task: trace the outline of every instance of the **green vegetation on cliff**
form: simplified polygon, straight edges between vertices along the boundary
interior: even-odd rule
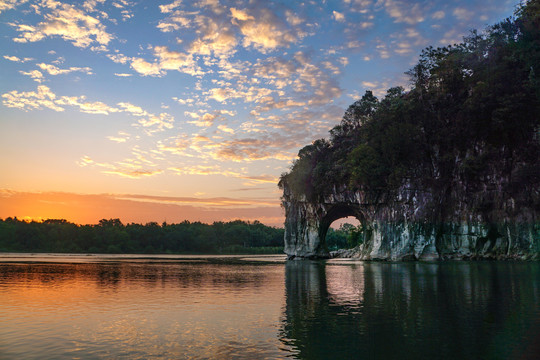
[[[484,33],[472,32],[462,43],[440,48],[427,47],[421,54],[418,63],[407,73],[411,80],[411,89],[407,91],[400,87],[390,88],[383,99],[378,99],[369,91],[347,109],[340,124],[331,130],[329,139],[320,139],[300,150],[290,172],[282,175],[279,185],[297,196],[305,195],[308,200],[315,201],[339,188],[390,193],[403,187],[427,189],[440,195],[442,205],[451,192],[462,192],[456,196],[464,199],[470,196],[482,199],[475,210],[493,209],[495,199],[485,195],[494,190],[501,198],[515,198],[517,208],[522,202],[537,212],[540,178],[540,2],[536,0],[520,5],[514,16],[486,29]]]

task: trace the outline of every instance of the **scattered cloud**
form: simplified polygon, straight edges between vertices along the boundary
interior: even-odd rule
[[[43,14],[44,20],[35,26],[17,23],[9,23],[20,35],[12,40],[16,42],[22,43],[39,41],[47,37],[58,37],[70,42],[77,47],[86,48],[94,45],[94,50],[104,50],[105,48],[114,37],[106,31],[106,28],[99,19],[90,15],[83,10],[72,5],[51,0],[40,2],[36,10],[37,15]]]
[[[280,47],[287,47],[291,44],[297,42],[306,34],[299,29],[295,29],[269,9],[260,7],[252,10],[231,8],[232,23],[237,26],[243,36],[243,46],[247,48],[252,47],[262,53],[266,53],[274,50]]]
[[[43,75],[40,71],[36,70],[34,70],[27,72],[23,71],[19,71],[20,73],[24,75],[29,76],[35,81],[39,83],[41,83],[43,80]]]
[[[85,156],[80,159],[77,164],[81,167],[93,167],[100,168],[102,173],[112,175],[116,175],[122,177],[134,179],[153,176],[163,173],[163,170],[155,168],[157,165],[141,157],[135,152],[135,157],[126,159],[112,163],[97,162],[88,156]]]
[[[339,22],[343,22],[345,21],[345,17],[344,14],[341,13],[334,10],[332,15],[334,19],[335,20]]]
[[[78,109],[81,113],[108,115],[112,113],[127,113],[137,118],[135,125],[142,127],[146,133],[150,135],[168,129],[172,129],[174,125],[174,117],[167,113],[154,114],[146,111],[140,107],[127,102],[120,102],[114,107],[100,101],[88,101],[84,95],[80,96],[58,96],[48,87],[44,85],[38,85],[37,91],[19,92],[14,90],[10,92],[2,94],[3,101],[2,102],[4,106],[27,111],[47,108],[58,112],[63,111],[68,107]],[[33,76],[39,80],[39,75],[29,73],[29,76]]]
[[[426,17],[424,11],[426,11],[426,4],[419,3],[415,3],[413,6],[409,1],[393,0],[382,0],[385,8],[390,17],[394,18],[396,23],[406,23],[410,25],[413,25],[424,21]]]
[[[158,63],[150,63],[141,58],[133,58],[131,62],[131,66],[133,70],[144,76],[159,76],[164,74]]]
[[[138,120],[138,124],[142,126],[147,134],[152,134],[156,132],[160,132],[166,129],[172,129],[174,126],[174,116],[164,112],[157,115],[153,114],[149,114],[146,116]]]
[[[57,67],[51,64],[40,63],[36,65],[42,70],[47,72],[48,74],[53,75],[58,75],[67,74],[73,72],[82,72],[88,74],[86,75],[91,75],[92,73],[92,69],[88,67],[72,67],[65,69],[60,69]]]
[[[71,96],[73,97],[65,96],[61,96],[56,102],[57,104],[70,106],[78,108],[80,112],[91,114],[96,114],[109,115],[107,114],[118,112],[119,110],[104,103],[99,101],[87,101],[85,96]]]
[[[464,32],[457,29],[452,29],[444,33],[443,38],[440,39],[439,42],[442,45],[456,44],[461,42],[463,38]]]
[[[159,62],[159,66],[160,70],[175,70],[192,75],[197,75],[201,73],[193,59],[192,55],[187,54],[176,51],[171,51],[168,47],[164,46],[157,46],[154,48],[154,52]]]
[[[470,19],[474,16],[474,12],[467,9],[458,7],[459,8],[455,8],[453,12],[453,15],[459,20],[465,21]]]
[[[2,189],[0,193],[3,205],[0,209],[0,218],[12,217],[38,219],[62,219],[81,224],[96,224],[103,218],[120,218],[123,223],[139,223],[144,224],[150,221],[173,223],[179,223],[186,220],[191,221],[200,221],[208,223],[238,219],[253,220],[258,220],[268,225],[283,226],[284,217],[278,198],[234,197],[192,197],[158,196],[135,194],[88,194],[57,192],[24,192]]]
[[[0,2],[0,13],[1,13],[8,10],[14,9],[16,6],[21,5],[29,1],[27,0],[3,0],[1,1]]]
[[[443,19],[445,16],[445,12],[441,10],[442,11],[437,11],[432,14],[432,18],[438,20]]]
[[[14,62],[18,62],[23,63],[34,60],[33,58],[26,57],[22,59],[15,56],[4,55],[3,57],[8,60]]]
[[[125,132],[121,131],[120,130],[116,136],[107,136],[107,139],[117,143],[123,143],[127,142],[130,138],[131,135]]]
[[[127,64],[130,60],[130,58],[122,54],[118,53],[114,54],[107,54],[106,56],[114,62],[116,63],[123,64]]]
[[[163,13],[168,13],[172,12],[172,10],[178,7],[182,4],[182,0],[175,0],[175,1],[169,4],[165,5],[159,5],[160,11]]]
[[[60,106],[56,103],[56,96],[50,89],[50,88],[44,85],[38,85],[37,91],[19,92],[15,90],[2,94],[3,101],[2,102],[5,107],[17,108],[25,111],[42,109],[47,108],[59,112],[64,111],[64,108]]]

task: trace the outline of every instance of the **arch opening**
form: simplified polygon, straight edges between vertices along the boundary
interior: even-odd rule
[[[319,231],[319,237],[321,240],[321,244],[326,251],[335,251],[341,249],[346,249],[353,248],[362,243],[363,237],[363,224],[365,224],[364,217],[360,210],[356,206],[347,205],[337,205],[328,210],[327,214],[321,219]]]

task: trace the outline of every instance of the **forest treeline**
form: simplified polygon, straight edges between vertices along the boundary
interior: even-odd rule
[[[523,206],[530,206],[532,195],[538,197],[540,175],[540,1],[532,0],[519,5],[514,16],[488,28],[482,33],[474,31],[459,44],[438,48],[428,47],[421,54],[418,62],[408,73],[412,88],[406,92],[402,87],[390,88],[384,98],[378,99],[370,90],[347,109],[340,124],[331,130],[329,139],[320,139],[301,149],[289,172],[282,175],[280,185],[298,196],[304,196],[313,201],[317,201],[338,188],[385,193],[391,193],[405,187],[426,189],[435,194],[440,194],[442,204],[455,189],[463,189],[463,199],[480,193],[487,209],[494,209],[491,198],[484,194],[493,187],[504,198],[523,199]]]
[[[67,253],[103,253],[188,254],[266,254],[283,252],[283,229],[267,226],[257,221],[249,222],[239,220],[228,222],[215,222],[211,224],[185,221],[177,224],[172,224],[151,222],[144,225],[133,223],[124,225],[119,219],[103,219],[94,225],[79,225],[63,220],[50,219],[42,222],[17,220],[17,218],[8,218],[4,220],[0,219],[0,252],[44,252]],[[350,225],[335,231],[331,230],[328,237],[330,247],[335,248],[349,247],[353,245],[347,237],[350,229]]]

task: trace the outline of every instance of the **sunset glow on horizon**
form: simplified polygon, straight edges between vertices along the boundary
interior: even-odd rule
[[[405,72],[415,64],[422,48],[457,43],[473,29],[480,30],[513,14],[517,0],[448,1],[354,0],[298,2],[261,1],[186,0],[148,1],[116,0],[58,1],[0,0],[0,167],[0,218],[40,219],[61,218],[81,224],[96,223],[103,218],[119,218],[126,223],[201,221],[258,220],[268,225],[283,226],[284,213],[280,206],[279,176],[289,168],[299,149],[316,139],[328,136],[328,131],[340,121],[345,109],[369,89],[381,98],[391,86],[409,86]]]

